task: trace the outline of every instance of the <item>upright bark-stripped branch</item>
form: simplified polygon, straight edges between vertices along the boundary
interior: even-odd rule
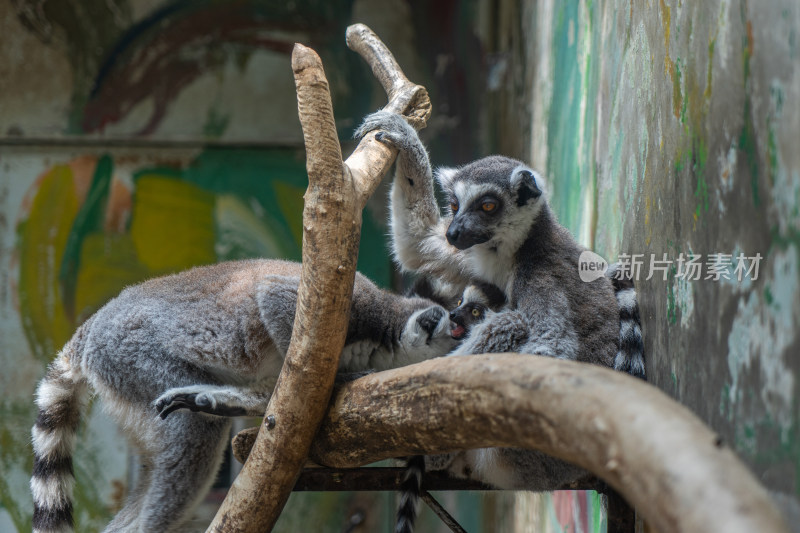
[[[264,532],[272,528],[288,498],[328,404],[347,328],[360,236],[362,209],[397,155],[395,151],[367,136],[347,161],[343,162],[335,125],[329,89],[320,58],[311,48],[297,44],[293,50],[292,63],[298,99],[298,109],[306,146],[309,181],[303,215],[302,272],[292,336],[284,364],[266,411],[267,415],[245,466],[235,481],[209,529],[220,532]],[[362,53],[383,85],[390,87],[388,108],[415,116],[420,127],[429,114],[430,106],[425,90],[407,80],[388,50],[366,26],[356,25],[347,30],[348,45]]]

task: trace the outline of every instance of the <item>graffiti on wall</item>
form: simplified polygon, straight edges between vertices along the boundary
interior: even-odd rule
[[[58,157],[33,179],[22,196],[14,227],[16,243],[13,253],[1,257],[9,269],[13,305],[3,308],[4,315],[13,314],[24,332],[25,345],[12,342],[16,335],[4,338],[6,349],[0,358],[4,364],[21,366],[20,355],[30,351],[38,363],[30,367],[42,369],[72,334],[78,325],[124,287],[149,278],[213,262],[251,257],[278,257],[300,260],[302,233],[302,197],[307,184],[304,155],[300,150],[211,149],[196,151],[163,151],[155,155],[143,155],[124,150]],[[79,482],[76,497],[79,523],[90,529],[101,522],[123,497],[127,482],[124,461],[106,483],[100,481],[107,462],[119,463],[92,440],[107,442],[110,437],[90,422],[81,435],[81,447],[76,457]],[[31,378],[10,385],[0,410],[3,416],[3,471],[20,471],[26,478],[30,463],[28,428],[36,413],[30,398]],[[368,215],[361,240],[370,253],[361,253],[358,268],[381,285],[389,285],[391,267],[381,225]],[[18,530],[29,528],[30,503],[11,507],[11,501],[29,499],[24,478],[13,476],[0,479],[0,495]],[[8,154],[2,158],[13,175],[3,173],[0,183],[21,182],[27,168],[25,157]]]
[[[18,22],[7,30],[15,42],[33,35],[48,53],[32,56],[23,48],[10,47],[1,53],[13,83],[8,85],[0,125],[0,136],[87,135],[96,137],[212,139],[255,142],[303,143],[295,110],[294,85],[289,58],[294,42],[303,42],[318,51],[325,63],[343,136],[348,137],[353,125],[347,117],[364,115],[373,85],[368,84],[368,72],[362,60],[343,46],[344,29],[348,23],[353,0],[280,2],[265,0],[175,0],[155,3],[142,0],[91,0],[77,4],[49,1],[36,4],[23,0],[14,0],[10,9]],[[14,103],[26,101],[26,94],[38,95],[45,90],[35,68],[50,71],[52,83],[61,85],[63,95],[51,95],[62,104],[50,110],[56,115],[37,119]]]

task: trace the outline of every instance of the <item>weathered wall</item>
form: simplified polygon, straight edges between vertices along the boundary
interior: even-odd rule
[[[498,46],[513,69],[497,94],[502,127],[499,149],[524,156],[551,179],[551,199],[561,219],[581,240],[612,261],[623,254],[645,254],[637,284],[645,334],[648,381],[689,407],[724,438],[771,491],[796,528],[800,528],[800,327],[800,4],[793,0],[745,1],[556,2],[527,0],[520,2],[501,2],[498,19],[506,22],[507,32]],[[682,276],[681,256],[699,255],[700,279]],[[760,257],[759,270],[739,278],[738,255]],[[665,268],[649,276],[651,253]],[[721,271],[718,280],[706,279],[714,267]]]
[[[267,0],[132,0],[44,1],[10,0],[0,4],[0,344],[0,531],[29,531],[32,507],[28,484],[31,466],[30,429],[36,415],[31,394],[46,365],[79,323],[127,284],[195,265],[247,256],[300,258],[302,195],[306,186],[305,163],[289,54],[295,40],[314,47],[322,56],[331,85],[340,135],[346,143],[360,117],[385,102],[385,95],[359,57],[344,46],[344,27],[357,20],[371,24],[390,46],[411,78],[427,85],[436,100],[453,102],[435,128],[448,133],[435,149],[467,159],[475,150],[475,136],[446,118],[477,108],[480,63],[462,60],[480,53],[471,27],[473,2],[424,3],[309,0],[290,2]],[[120,504],[129,486],[128,449],[114,427],[95,404],[86,418],[76,454],[76,516],[79,531],[97,531]],[[360,531],[385,529],[393,513],[393,495],[295,494],[277,528],[283,531],[340,531],[358,510],[366,516]],[[385,191],[378,191],[365,217],[358,269],[386,287],[394,280],[385,239]],[[482,504],[475,495],[451,501],[451,510],[464,514],[467,524],[480,524]],[[436,56],[419,53],[422,45],[436,51]],[[437,70],[437,58],[451,58]],[[425,40],[417,39],[414,28],[420,28]],[[213,512],[214,496],[206,502]]]
[[[433,95],[434,117],[424,134],[436,164],[458,164],[493,151],[526,158],[551,179],[551,198],[560,217],[580,239],[611,260],[622,254],[646,254],[638,286],[643,314],[650,381],[692,409],[724,437],[772,491],[780,505],[800,524],[800,411],[796,381],[800,370],[800,272],[800,150],[799,8],[794,0],[681,2],[591,2],[540,0],[329,2],[99,0],[72,2],[0,2],[0,317],[0,532],[30,529],[28,432],[34,417],[30,394],[48,359],[80,320],[124,285],[152,275],[200,263],[250,255],[297,257],[300,196],[305,176],[287,51],[296,39],[320,50],[333,86],[339,132],[346,138],[361,115],[379,106],[384,95],[341,40],[346,23],[368,22],[385,39],[411,78],[425,84]],[[466,523],[500,531],[601,530],[603,518],[597,495],[561,493],[553,496],[451,500],[448,507]],[[126,449],[100,410],[94,409],[80,439],[78,503],[81,530],[94,530],[117,504],[126,487]],[[374,499],[294,496],[282,523],[285,530],[340,528],[353,511],[374,508]],[[680,278],[676,262],[646,281],[651,253],[672,260],[700,253],[704,278],[710,253],[761,255],[758,279],[736,280],[735,261],[727,271],[731,281]],[[372,204],[359,268],[386,284],[390,278],[383,237],[384,195],[379,192]],[[368,517],[362,531],[386,528],[391,504],[383,499],[385,511]]]

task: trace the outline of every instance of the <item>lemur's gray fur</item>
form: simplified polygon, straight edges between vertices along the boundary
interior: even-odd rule
[[[285,261],[247,260],[201,267],[127,288],[81,325],[50,366],[35,395],[40,414],[32,430],[35,459],[31,485],[35,507],[32,527],[39,533],[72,530],[72,451],[79,419],[90,390],[101,397],[104,406],[142,453],[140,483],[105,531],[171,532],[179,528],[210,486],[219,467],[231,423],[229,416],[244,415],[262,416],[289,346],[301,265]],[[340,365],[341,371],[381,370],[444,355],[457,343],[450,336],[448,312],[428,299],[400,297],[381,290],[361,275],[356,274],[350,323]]]
[[[490,156],[457,168],[440,168],[436,176],[451,209],[442,217],[434,195],[431,165],[427,153],[415,130],[398,114],[378,112],[367,117],[356,135],[380,129],[375,138],[399,149],[391,196],[391,221],[394,257],[404,270],[415,271],[461,288],[477,280],[498,285],[509,298],[508,307],[480,322],[451,355],[503,352],[523,352],[590,363],[626,370],[644,371],[641,352],[621,353],[621,309],[611,280],[605,276],[586,284],[579,278],[578,257],[585,250],[555,218],[546,201],[542,177],[523,163],[503,156]],[[473,478],[506,489],[551,490],[585,474],[583,470],[535,451],[493,448],[427,458],[427,469],[446,469],[456,476]]]

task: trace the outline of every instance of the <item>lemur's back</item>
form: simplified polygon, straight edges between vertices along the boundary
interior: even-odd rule
[[[207,370],[212,380],[215,368],[254,377],[263,374],[264,356],[274,348],[261,320],[255,298],[257,288],[269,274],[299,275],[299,265],[290,262],[270,260],[245,260],[199,267],[177,274],[154,279],[126,289],[95,314],[89,334],[90,347],[88,355],[107,346],[114,350],[115,359],[136,358],[149,350],[154,357],[175,356],[159,359],[176,365],[175,371],[180,372],[181,361]],[[138,371],[146,371],[141,362],[131,362]],[[274,363],[279,366],[281,361],[279,357]]]

